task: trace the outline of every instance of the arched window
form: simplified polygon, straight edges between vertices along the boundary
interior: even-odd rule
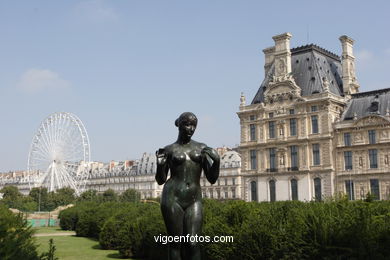
[[[296,179],[291,179],[291,196],[292,200],[298,200],[298,184]]]
[[[314,179],[314,183],[315,199],[317,201],[321,201],[322,199],[322,194],[321,179],[317,177],[317,178]]]
[[[251,201],[258,201],[257,196],[257,185],[256,181],[252,181],[250,184],[251,190]]]
[[[276,195],[275,182],[274,180],[270,180],[269,183],[270,197],[270,201],[272,202],[276,201]]]

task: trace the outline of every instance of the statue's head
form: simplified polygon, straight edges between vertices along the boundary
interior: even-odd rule
[[[187,138],[191,138],[195,131],[197,124],[198,121],[196,116],[191,112],[185,112],[181,114],[178,119],[175,120],[175,124],[179,129],[179,134],[183,137]]]

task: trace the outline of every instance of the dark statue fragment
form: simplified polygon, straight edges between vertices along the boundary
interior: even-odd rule
[[[197,118],[192,112],[186,112],[181,114],[175,123],[179,131],[177,141],[161,149],[156,152],[157,160],[157,167],[156,180],[160,185],[165,183],[162,194],[161,203],[161,209],[168,235],[173,236],[184,236],[188,235],[193,236],[201,234],[203,215],[202,200],[202,195],[200,183],[201,172],[203,170],[207,179],[211,184],[215,183],[219,175],[220,159],[218,153],[213,149],[202,143],[191,140],[197,125]],[[201,259],[199,244],[197,242],[179,243],[169,243],[169,259]],[[168,171],[170,171],[170,178],[167,180]]]

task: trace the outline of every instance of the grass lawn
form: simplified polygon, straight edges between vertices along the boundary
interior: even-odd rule
[[[34,237],[39,245],[38,249],[39,255],[43,252],[47,252],[50,238],[53,238],[54,244],[56,247],[56,256],[61,260],[87,260],[94,259],[92,260],[111,259],[119,259],[120,257],[117,250],[101,250],[98,241],[89,238],[72,236],[45,236],[43,237]],[[52,228],[37,228],[38,233],[47,233],[64,232],[57,228],[50,227]]]
[[[55,232],[67,233],[69,232],[70,233],[74,231],[69,231],[63,230],[62,231],[60,227],[36,227],[38,228],[34,228],[36,232],[36,234],[47,233],[57,233]]]

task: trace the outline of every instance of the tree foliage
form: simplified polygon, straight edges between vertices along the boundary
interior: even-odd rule
[[[33,231],[27,224],[23,218],[21,214],[15,215],[3,205],[0,205],[0,259],[8,260],[17,259],[32,260],[39,259],[36,249],[37,248],[32,237]]]

